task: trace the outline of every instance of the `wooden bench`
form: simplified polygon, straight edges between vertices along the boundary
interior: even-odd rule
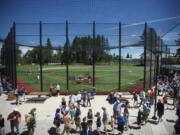
[[[50,96],[51,95],[50,92],[32,92],[28,94],[31,95],[37,95],[38,97],[45,96]]]
[[[116,99],[123,103],[126,103],[124,102],[128,101],[128,99],[133,99],[133,97],[119,97]]]
[[[11,101],[16,99],[16,96],[13,94],[9,94],[7,100],[7,101]]]
[[[30,98],[26,98],[27,100],[27,102],[36,102],[34,103],[39,102],[43,102],[48,98],[46,97],[34,97]]]

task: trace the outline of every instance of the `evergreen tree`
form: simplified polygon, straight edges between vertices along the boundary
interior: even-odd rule
[[[129,53],[127,53],[126,58],[130,58]]]

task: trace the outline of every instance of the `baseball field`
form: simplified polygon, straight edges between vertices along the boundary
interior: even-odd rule
[[[114,91],[118,89],[118,74],[119,72],[118,65],[96,65],[95,68],[95,86],[97,91]],[[89,91],[92,90],[93,85],[92,80],[93,73],[93,69],[91,65],[69,65],[69,90],[72,91],[77,91],[81,89],[85,89]],[[49,91],[50,85],[50,84],[54,86],[55,88],[56,83],[59,83],[61,87],[61,91],[66,91],[67,89],[66,67],[65,65],[44,65],[42,70],[43,74],[42,73],[43,87],[43,91]],[[133,66],[127,65],[129,66],[122,66],[121,69],[121,89],[122,91],[126,91],[137,85],[141,83],[143,83],[143,79],[144,75],[143,76],[144,67],[140,66]],[[20,85],[26,84],[39,91],[40,91],[40,69],[39,65],[20,65],[18,66],[17,67],[17,78],[22,81]],[[92,78],[88,81],[87,77],[90,75],[91,77]]]

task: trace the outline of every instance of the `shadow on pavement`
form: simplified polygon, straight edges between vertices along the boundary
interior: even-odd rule
[[[29,132],[28,131],[24,131],[19,135],[29,135]]]
[[[50,130],[48,130],[49,135],[56,135],[56,128],[55,127],[51,127]]]
[[[73,128],[71,128],[70,133],[72,134],[76,134],[77,133],[75,129]]]
[[[177,121],[166,119],[166,121],[171,123],[175,123]]]
[[[139,129],[139,127],[131,125],[127,126],[130,128],[128,129]]]
[[[158,124],[157,121],[153,120],[148,120],[149,123],[156,125]]]

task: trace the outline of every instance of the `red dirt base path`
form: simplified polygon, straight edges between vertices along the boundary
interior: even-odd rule
[[[20,86],[24,87],[25,91],[25,93],[36,92],[37,92],[39,91],[35,89],[25,82],[18,78],[17,77],[17,82],[18,86]]]
[[[143,89],[144,85],[144,83],[140,83],[142,84],[139,84],[128,90],[128,92],[132,93],[132,92],[136,91],[138,93]],[[150,81],[148,79],[146,82],[146,85],[149,85]]]
[[[135,91],[139,93],[142,89],[144,85],[144,83],[140,83],[142,84],[139,84],[128,90],[128,92],[132,93],[133,92]]]
[[[28,93],[34,92],[38,92],[39,91],[34,88],[30,86],[30,85],[18,78],[17,77],[17,82],[18,86],[21,86],[25,88],[25,92]],[[137,91],[139,93],[143,88],[144,83],[140,83],[142,84],[139,84],[128,90],[128,92],[132,93],[133,91]],[[96,92],[97,95],[101,94],[99,95],[103,94],[102,95],[111,93],[108,91],[103,91],[105,92],[99,91],[101,92]],[[63,95],[63,93],[67,94],[67,92],[62,92]],[[96,80],[100,79],[98,78],[94,79]],[[149,81],[150,80],[146,81],[149,82]]]

